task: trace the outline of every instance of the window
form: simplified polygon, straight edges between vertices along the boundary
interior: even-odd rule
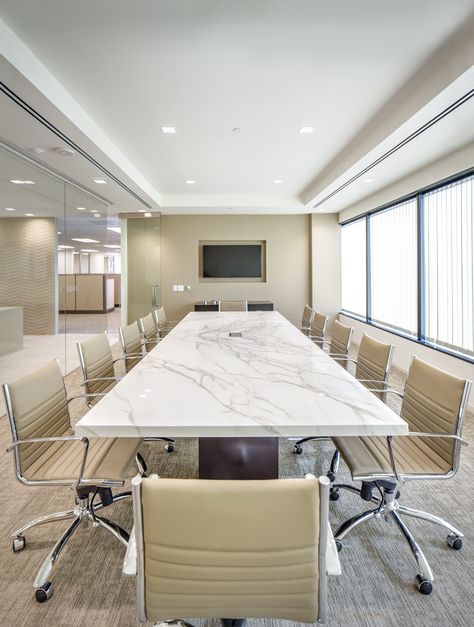
[[[412,336],[417,336],[417,203],[415,198],[377,213],[370,217],[371,300],[371,319],[385,326],[393,327]]]
[[[474,248],[474,175],[428,193],[424,196],[425,304],[425,336],[428,342],[444,346],[474,356],[474,277],[473,270]]]
[[[342,309],[365,318],[366,316],[366,220],[365,218],[347,224],[342,227],[341,236],[341,249],[342,253],[341,260],[342,284]]]
[[[342,312],[363,319],[366,323],[382,327],[426,345],[462,358],[474,363],[474,170],[418,191],[412,198],[405,198],[371,212],[362,217],[342,225],[341,234]]]

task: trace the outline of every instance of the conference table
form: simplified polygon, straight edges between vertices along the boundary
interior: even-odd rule
[[[278,438],[316,436],[379,436],[408,434],[408,424],[278,312],[191,312],[168,334],[102,399],[75,425],[76,435],[92,437],[199,437],[199,476],[203,478],[278,478]]]

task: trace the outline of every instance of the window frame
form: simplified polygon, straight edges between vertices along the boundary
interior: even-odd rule
[[[424,198],[426,194],[440,189],[446,186],[474,176],[474,168],[469,168],[451,176],[424,187],[339,223],[341,228],[353,222],[364,219],[366,224],[366,294],[367,304],[365,317],[346,310],[341,307],[340,314],[408,340],[472,364],[474,364],[474,357],[450,347],[440,345],[427,339],[425,333],[426,318],[425,314],[426,306],[425,283],[426,279],[425,256],[425,219]],[[409,335],[397,328],[377,322],[372,319],[371,270],[370,245],[371,233],[371,216],[395,207],[400,204],[411,200],[416,200],[417,219],[416,223],[417,253],[417,330],[416,336]]]

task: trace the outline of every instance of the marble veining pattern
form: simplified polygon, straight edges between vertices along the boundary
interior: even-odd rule
[[[396,435],[408,432],[406,423],[277,312],[191,312],[102,400],[75,426],[78,435],[99,436],[153,436],[166,435],[194,437],[205,436],[270,436],[349,435]],[[242,333],[241,337],[231,337],[228,333]]]

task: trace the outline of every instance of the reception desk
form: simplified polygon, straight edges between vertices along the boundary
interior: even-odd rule
[[[22,307],[0,307],[0,356],[11,353],[22,348],[23,344],[23,311]]]

